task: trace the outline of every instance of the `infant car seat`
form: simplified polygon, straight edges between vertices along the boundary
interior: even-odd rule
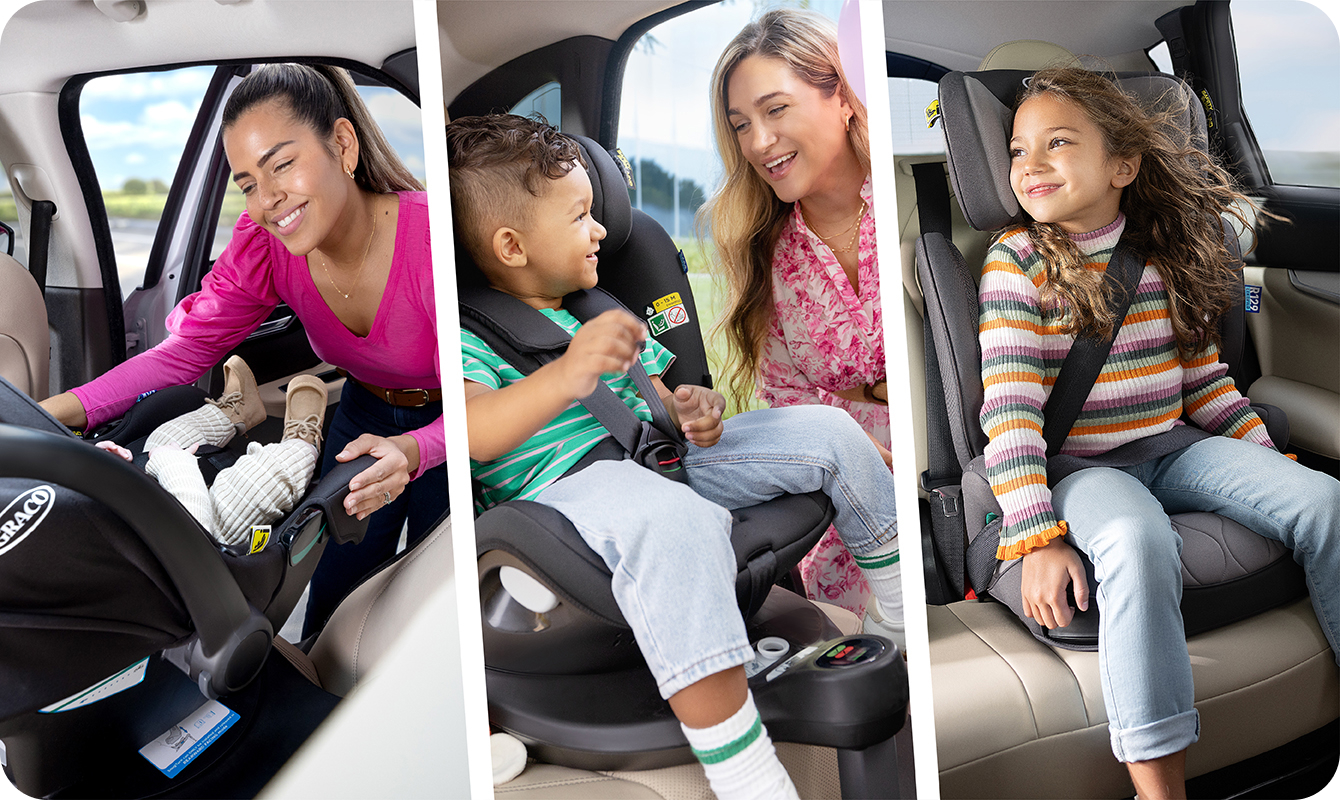
[[[957,599],[970,592],[991,596],[1009,606],[1037,637],[1062,647],[1097,649],[1097,599],[1067,627],[1049,631],[1024,615],[1020,593],[1021,559],[1001,563],[994,558],[1002,514],[986,477],[983,452],[988,439],[978,423],[983,396],[975,277],[981,267],[969,268],[948,237],[949,199],[938,163],[915,168],[922,233],[916,247],[917,274],[925,297],[928,423],[932,441],[931,464],[923,486],[931,492],[936,560]],[[1207,513],[1175,514],[1172,522],[1183,538],[1183,613],[1188,636],[1224,625],[1306,595],[1302,571],[1284,546],[1259,536],[1231,520]],[[969,73],[953,72],[941,78],[939,96],[950,181],[969,225],[988,232],[1021,222],[1023,213],[1010,188],[1008,147],[1015,99],[1032,71],[999,69]],[[1204,150],[1206,141],[1204,111],[1181,80],[1161,74],[1122,73],[1117,83],[1151,108],[1174,97],[1185,111],[1178,124]],[[1224,321],[1222,358],[1233,373],[1243,346],[1243,309],[1239,305]],[[1283,413],[1274,407],[1254,406],[1281,448],[1289,436]],[[1230,246],[1237,250],[1237,234],[1224,225]],[[1091,587],[1094,583],[1092,565],[1085,559]],[[1060,405],[1055,392],[1048,406]],[[927,581],[943,580],[932,572]]]
[[[186,510],[142,470],[79,439],[11,384],[0,379],[0,686],[0,762],[11,781],[28,795],[138,796],[183,791],[216,796],[255,792],[335,704],[336,699],[309,684],[281,659],[266,659],[274,633],[290,615],[328,540],[360,540],[367,524],[348,517],[340,505],[350,478],[373,462],[371,456],[346,464],[326,476],[274,530],[269,546],[255,556],[215,546]],[[209,752],[171,779],[136,752],[218,697],[243,718]],[[116,428],[129,437],[200,404],[201,393],[190,386],[150,394]],[[260,701],[281,695],[284,703]]]
[[[610,591],[611,572],[560,513],[534,502],[512,501],[486,510],[475,522],[490,722],[525,741],[542,760],[585,769],[643,769],[692,762],[692,755],[668,704],[662,699]],[[779,636],[760,644],[760,657],[747,669],[761,715],[773,739],[838,747],[844,796],[888,796],[898,788],[893,736],[904,724],[907,699],[906,670],[895,646],[876,636],[837,638],[840,633],[815,606],[790,593],[770,594],[771,585],[809,550],[828,527],[835,512],[827,496],[817,493],[784,496],[734,513],[732,540],[738,559],[737,595],[752,642]],[[661,377],[668,387],[684,382],[712,385],[684,259],[662,227],[629,204],[629,171],[594,141],[577,135],[594,189],[593,214],[609,231],[601,246],[600,285],[648,323],[649,332],[676,354],[676,363]],[[462,287],[462,327],[508,336],[506,320],[492,319],[476,288]],[[512,339],[515,348],[559,356],[567,342],[540,344]]]

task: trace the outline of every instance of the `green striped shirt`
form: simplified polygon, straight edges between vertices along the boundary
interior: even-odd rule
[[[476,499],[480,510],[514,499],[530,500],[559,478],[610,433],[578,402],[574,401],[552,421],[516,449],[493,461],[483,463],[470,459],[471,473],[482,489]],[[464,379],[498,390],[524,379],[524,375],[497,355],[488,345],[470,331],[461,330]],[[640,419],[651,421],[651,413],[628,374],[607,374],[601,378]],[[652,376],[661,375],[674,360],[673,354],[654,339],[648,338],[640,357],[646,372]],[[570,334],[575,334],[582,324],[566,310],[539,309]]]

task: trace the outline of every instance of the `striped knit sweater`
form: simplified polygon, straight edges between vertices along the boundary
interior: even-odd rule
[[[1066,532],[1066,523],[1056,518],[1047,481],[1042,409],[1075,337],[1064,334],[1058,313],[1042,314],[1038,289],[1045,280],[1043,266],[1023,227],[1005,232],[989,250],[980,285],[980,332],[984,401],[979,421],[990,440],[985,452],[988,478],[1004,512],[998,559],[1015,559]],[[1263,424],[1234,386],[1213,345],[1188,362],[1179,357],[1169,315],[1167,292],[1156,270],[1147,263],[1140,278],[1137,293],[1100,374],[1060,452],[1073,456],[1095,456],[1140,438],[1164,432],[1182,423],[1184,411],[1203,430],[1273,446]],[[1111,225],[1074,238],[1092,270],[1104,270],[1126,223],[1121,214]]]

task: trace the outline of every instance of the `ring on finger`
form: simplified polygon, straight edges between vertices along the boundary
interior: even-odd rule
[[[383,506],[388,505],[392,500],[390,491],[383,491],[382,496],[383,502]]]

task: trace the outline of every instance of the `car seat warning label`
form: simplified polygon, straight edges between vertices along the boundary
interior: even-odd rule
[[[148,657],[121,671],[65,699],[41,709],[39,713],[58,713],[86,706],[138,685],[143,681],[147,669]]]
[[[140,749],[139,753],[168,777],[173,778],[230,728],[241,717],[214,699],[207,702],[186,718]]]
[[[688,323],[690,319],[686,308],[682,305],[671,305],[648,319],[648,326],[652,335],[657,336],[671,329]],[[673,296],[677,298],[678,294]]]
[[[0,554],[3,554],[17,545],[40,525],[54,504],[55,492],[53,486],[43,485],[25,491],[9,503],[0,513]]]

